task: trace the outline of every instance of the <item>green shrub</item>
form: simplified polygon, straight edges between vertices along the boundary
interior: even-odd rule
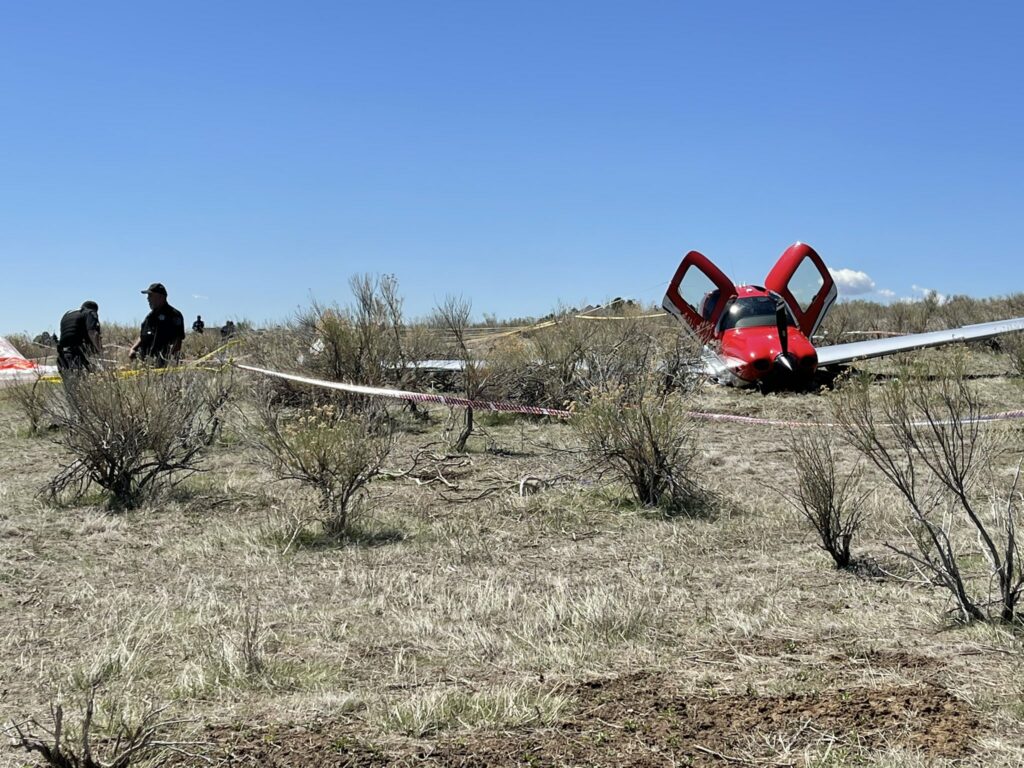
[[[609,474],[627,485],[638,502],[646,506],[659,507],[670,513],[695,513],[703,498],[696,460],[699,453],[698,421],[691,415],[688,397],[677,391],[663,391],[649,381],[632,389],[616,386],[596,393],[572,421],[572,426],[598,471]]]
[[[355,503],[371,481],[378,476],[393,444],[391,431],[387,420],[370,413],[345,414],[331,403],[306,409],[282,409],[265,397],[258,408],[260,422],[255,444],[260,463],[278,479],[294,481],[316,493],[325,532],[331,536],[343,536],[350,531]]]

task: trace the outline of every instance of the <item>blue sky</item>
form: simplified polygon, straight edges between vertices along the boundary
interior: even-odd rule
[[[1023,8],[1019,3],[507,2],[23,2],[0,0],[0,282],[0,332],[53,328],[64,310],[95,298],[105,319],[131,323],[146,314],[142,287],[161,280],[185,315],[270,321],[286,318],[311,300],[347,302],[350,274],[395,273],[411,315],[424,314],[447,294],[463,294],[478,315],[541,315],[560,301],[576,305],[622,295],[657,301],[683,253],[701,249],[738,281],[759,282],[784,248],[796,239],[811,243],[833,268],[865,273],[876,289],[898,297],[920,295],[913,287],[982,296],[1024,291],[1024,181]]]

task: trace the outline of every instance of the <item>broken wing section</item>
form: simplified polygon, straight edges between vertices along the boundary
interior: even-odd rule
[[[818,347],[817,351],[819,367],[834,365],[908,351],[966,341],[989,338],[1005,333],[1024,331],[1024,317],[1006,320],[976,324],[953,329]]]
[[[683,323],[703,344],[713,339],[715,328],[727,302],[736,294],[736,288],[730,279],[704,255],[696,251],[691,251],[684,257],[670,283],[663,301],[663,308],[680,319]]]
[[[808,338],[814,334],[837,297],[837,288],[831,275],[820,256],[808,245],[797,241],[784,252],[765,280],[765,288],[782,296],[791,310],[802,333]]]

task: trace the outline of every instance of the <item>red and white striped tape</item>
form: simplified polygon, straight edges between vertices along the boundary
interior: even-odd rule
[[[690,411],[688,415],[702,420],[771,426],[796,427],[823,427],[832,428],[841,427],[838,423],[773,419],[757,417],[707,412]],[[1024,410],[1010,410],[988,414],[984,414],[972,419],[961,419],[959,423],[990,422],[1024,419]],[[953,421],[912,421],[909,426],[916,427],[925,427],[931,424],[951,424]]]
[[[384,397],[417,402],[432,402],[448,406],[469,407],[479,410],[483,410],[565,418],[573,416],[572,411],[523,405],[506,402],[470,399],[455,396],[416,392],[380,387],[374,387],[329,381],[289,374],[242,364],[235,364],[238,368],[300,383],[370,396]]]
[[[454,407],[470,407],[480,410],[568,418],[574,415],[572,411],[515,404],[508,402],[469,399],[455,396],[416,392],[380,387],[372,387],[324,380],[284,373],[258,367],[235,363],[235,367],[266,375],[309,385],[339,390],[357,394],[421,402],[431,402]],[[759,417],[697,411],[688,411],[691,417],[702,420],[768,426],[795,427],[836,427],[840,425],[833,423],[763,418]],[[977,422],[989,422],[1011,420],[1024,418],[1024,410],[1012,410],[978,416]],[[929,422],[914,422],[911,426],[920,427],[927,426]],[[964,419],[965,424],[972,420]]]

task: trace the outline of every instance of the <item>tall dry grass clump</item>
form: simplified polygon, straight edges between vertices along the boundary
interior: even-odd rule
[[[980,399],[967,380],[964,358],[954,354],[940,367],[906,368],[898,379],[875,389],[867,379],[853,382],[840,393],[835,416],[849,442],[878,469],[902,499],[910,545],[891,547],[912,562],[925,577],[949,591],[961,620],[995,620],[1019,622],[1018,605],[1024,582],[1024,571],[1017,531],[1021,512],[1020,466],[1010,482],[999,473],[997,460],[1005,455],[1006,441],[996,425],[982,425]]]
[[[174,485],[200,469],[203,456],[219,428],[221,412],[230,394],[230,381],[211,382],[209,378],[226,375],[201,371],[177,370],[160,371],[142,368],[126,376],[110,371],[77,376],[65,383],[64,396],[52,399],[46,413],[56,428],[51,439],[68,453],[71,459],[47,485],[52,498],[68,493],[78,499],[91,484],[106,492],[110,509],[133,509],[157,490]]]
[[[388,418],[371,412],[348,413],[331,404],[295,409],[281,409],[268,397],[257,404],[258,421],[255,442],[259,464],[280,480],[293,481],[315,493],[325,534],[334,538],[349,533],[358,500],[372,480],[379,475],[394,443]]]

